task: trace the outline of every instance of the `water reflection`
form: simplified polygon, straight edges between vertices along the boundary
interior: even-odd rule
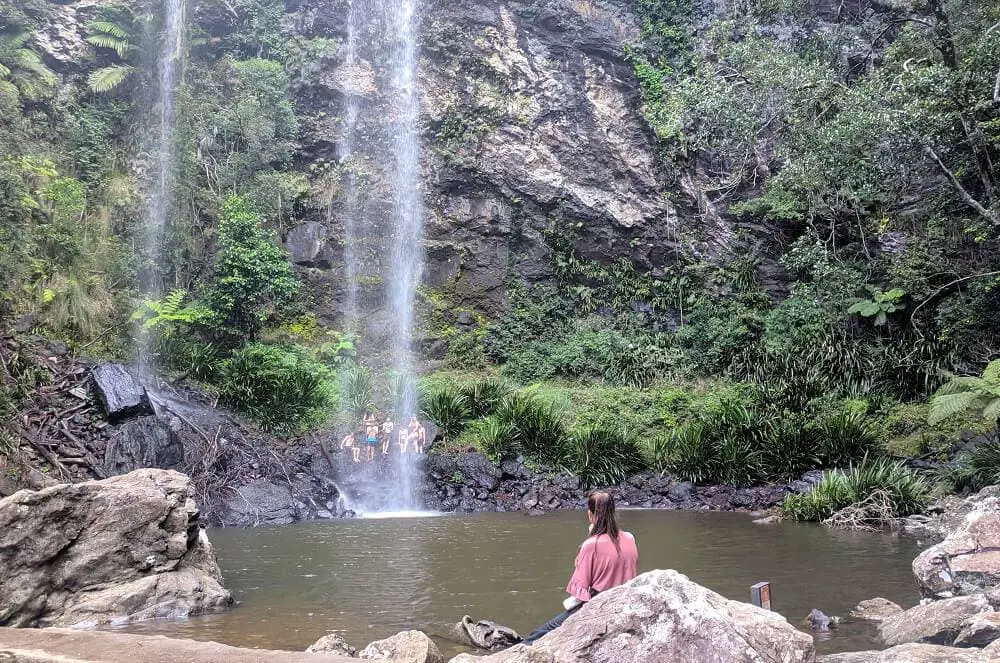
[[[583,512],[559,512],[535,519],[518,514],[481,514],[414,519],[400,518],[313,523],[275,529],[211,531],[227,582],[242,605],[230,613],[175,622],[132,625],[130,630],[215,640],[245,646],[302,649],[328,631],[338,631],[356,646],[413,627],[443,639],[463,614],[496,620],[525,632],[558,611],[577,546],[587,532]],[[858,601],[879,595],[907,606],[918,600],[909,564],[918,551],[915,543],[897,538],[790,524],[761,527],[739,514],[626,511],[621,514],[622,525],[635,534],[640,547],[640,569],[673,568],[732,599],[749,600],[749,586],[762,579],[772,582],[772,607],[797,624],[813,607],[843,617]],[[865,624],[846,624],[818,645],[824,653],[873,647],[874,630]],[[441,639],[449,654],[458,652]]]

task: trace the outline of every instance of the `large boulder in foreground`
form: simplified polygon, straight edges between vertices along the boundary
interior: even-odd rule
[[[993,660],[989,655],[978,650],[962,649],[937,645],[921,644],[905,644],[882,651],[872,651],[854,652],[817,657],[817,663],[987,663]]]
[[[601,593],[554,631],[530,646],[518,645],[503,652],[482,658],[457,658],[452,661],[474,660],[478,663],[650,663],[654,661],[696,663],[811,663],[815,657],[812,637],[796,629],[778,614],[757,608],[749,604],[730,600],[695,583],[674,570],[661,570],[643,574],[625,585]]]
[[[0,501],[0,626],[84,626],[161,618],[173,618],[220,610],[232,605],[232,597],[221,585],[221,574],[211,545],[199,525],[193,485],[188,477],[174,471],[144,469],[106,480],[55,486],[38,491],[21,491]]]
[[[912,568],[921,592],[924,596],[936,599],[980,593],[1000,584],[1000,498],[988,497],[977,503],[974,509],[966,515],[959,526],[941,542],[922,552],[912,563]]]
[[[945,645],[952,645],[962,630],[967,620],[977,614],[992,611],[992,607],[987,599],[982,595],[951,598],[920,605],[885,619],[879,626],[879,635],[888,647],[909,643],[919,643]]]

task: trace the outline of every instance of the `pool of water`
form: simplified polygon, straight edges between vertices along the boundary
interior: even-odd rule
[[[449,656],[462,650],[446,639],[451,626],[467,614],[476,619],[488,618],[526,633],[559,611],[577,547],[587,533],[585,512],[564,511],[538,517],[494,513],[313,522],[273,529],[219,529],[210,531],[227,584],[241,605],[227,613],[173,621],[149,622],[127,626],[128,631],[213,640],[239,646],[301,650],[329,631],[337,631],[356,647],[405,629],[419,629],[435,637]],[[663,511],[622,511],[619,523],[636,536],[640,551],[640,571],[669,567],[732,599],[749,600],[750,585],[763,580],[771,582],[773,608],[797,625],[813,607],[844,617],[858,601],[880,595],[909,608],[919,600],[909,564],[919,551],[915,543],[906,539],[790,523],[761,527],[742,514]],[[818,641],[819,652],[858,651],[876,646],[872,626],[848,623]]]

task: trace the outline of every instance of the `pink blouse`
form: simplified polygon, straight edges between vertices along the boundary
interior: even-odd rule
[[[603,535],[586,539],[581,546],[575,561],[575,570],[566,588],[570,595],[582,601],[588,601],[592,598],[590,588],[602,592],[632,580],[637,575],[638,551],[634,537],[631,533],[622,531],[619,535],[619,550],[609,535]]]

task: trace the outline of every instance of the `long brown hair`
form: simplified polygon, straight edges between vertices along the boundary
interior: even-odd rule
[[[615,546],[619,549],[619,528],[616,520],[614,500],[610,493],[603,491],[595,491],[588,496],[588,511],[593,515],[594,519],[591,536],[609,535]]]

